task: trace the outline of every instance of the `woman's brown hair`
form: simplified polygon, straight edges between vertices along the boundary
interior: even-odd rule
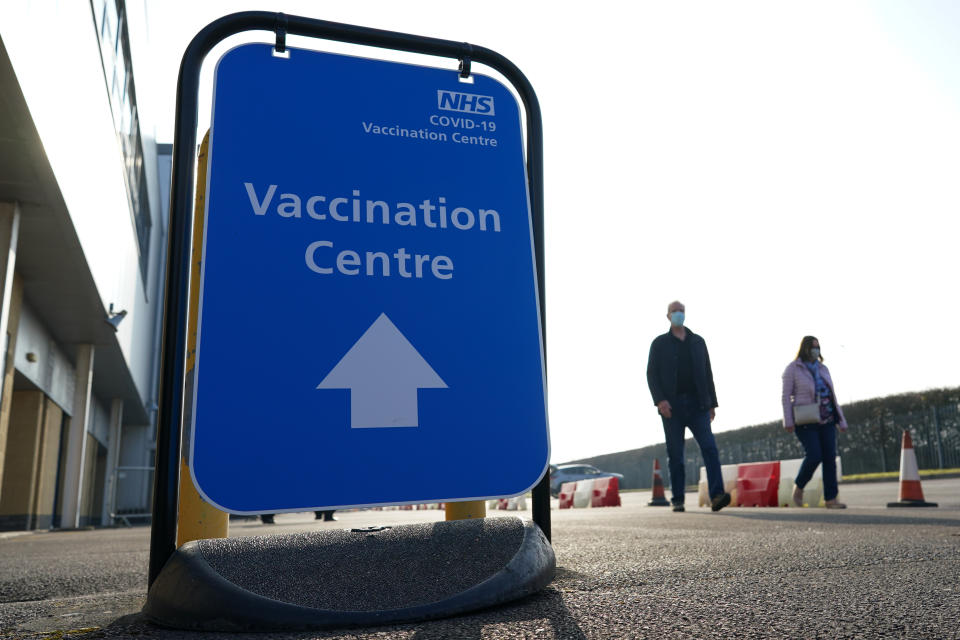
[[[798,351],[797,358],[805,362],[810,349],[814,341],[820,342],[816,337],[807,335],[803,337]],[[823,363],[823,356],[819,355],[819,361]]]

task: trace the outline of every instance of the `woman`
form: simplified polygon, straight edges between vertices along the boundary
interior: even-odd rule
[[[784,427],[787,432],[795,431],[805,450],[805,456],[795,480],[793,499],[795,506],[803,506],[803,489],[811,478],[818,464],[822,464],[823,488],[826,507],[830,509],[844,509],[846,505],[837,501],[838,485],[836,462],[836,428],[846,432],[847,424],[837,398],[831,377],[820,353],[819,341],[814,336],[804,336],[796,359],[787,366],[782,377],[783,383],[782,400],[784,415]]]

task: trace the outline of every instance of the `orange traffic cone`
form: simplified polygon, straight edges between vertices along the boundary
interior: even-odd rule
[[[654,460],[653,475],[653,485],[652,500],[648,502],[648,506],[670,506],[670,502],[666,500],[664,493],[664,487],[658,458]]]
[[[900,479],[899,502],[889,502],[886,507],[937,507],[936,503],[926,502],[923,496],[916,458],[910,434],[908,430],[903,431],[900,471]]]

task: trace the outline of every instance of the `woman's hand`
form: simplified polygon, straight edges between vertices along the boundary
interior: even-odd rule
[[[794,431],[794,426],[792,425],[784,425],[784,428],[786,432],[791,433]]]

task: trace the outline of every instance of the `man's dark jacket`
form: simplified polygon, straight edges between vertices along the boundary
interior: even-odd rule
[[[672,405],[677,401],[678,354],[679,348],[676,340],[669,331],[653,340],[651,345],[647,369],[647,380],[655,405],[666,398]],[[700,408],[706,410],[718,406],[709,355],[704,339],[686,328],[686,339],[689,343],[692,373]]]

